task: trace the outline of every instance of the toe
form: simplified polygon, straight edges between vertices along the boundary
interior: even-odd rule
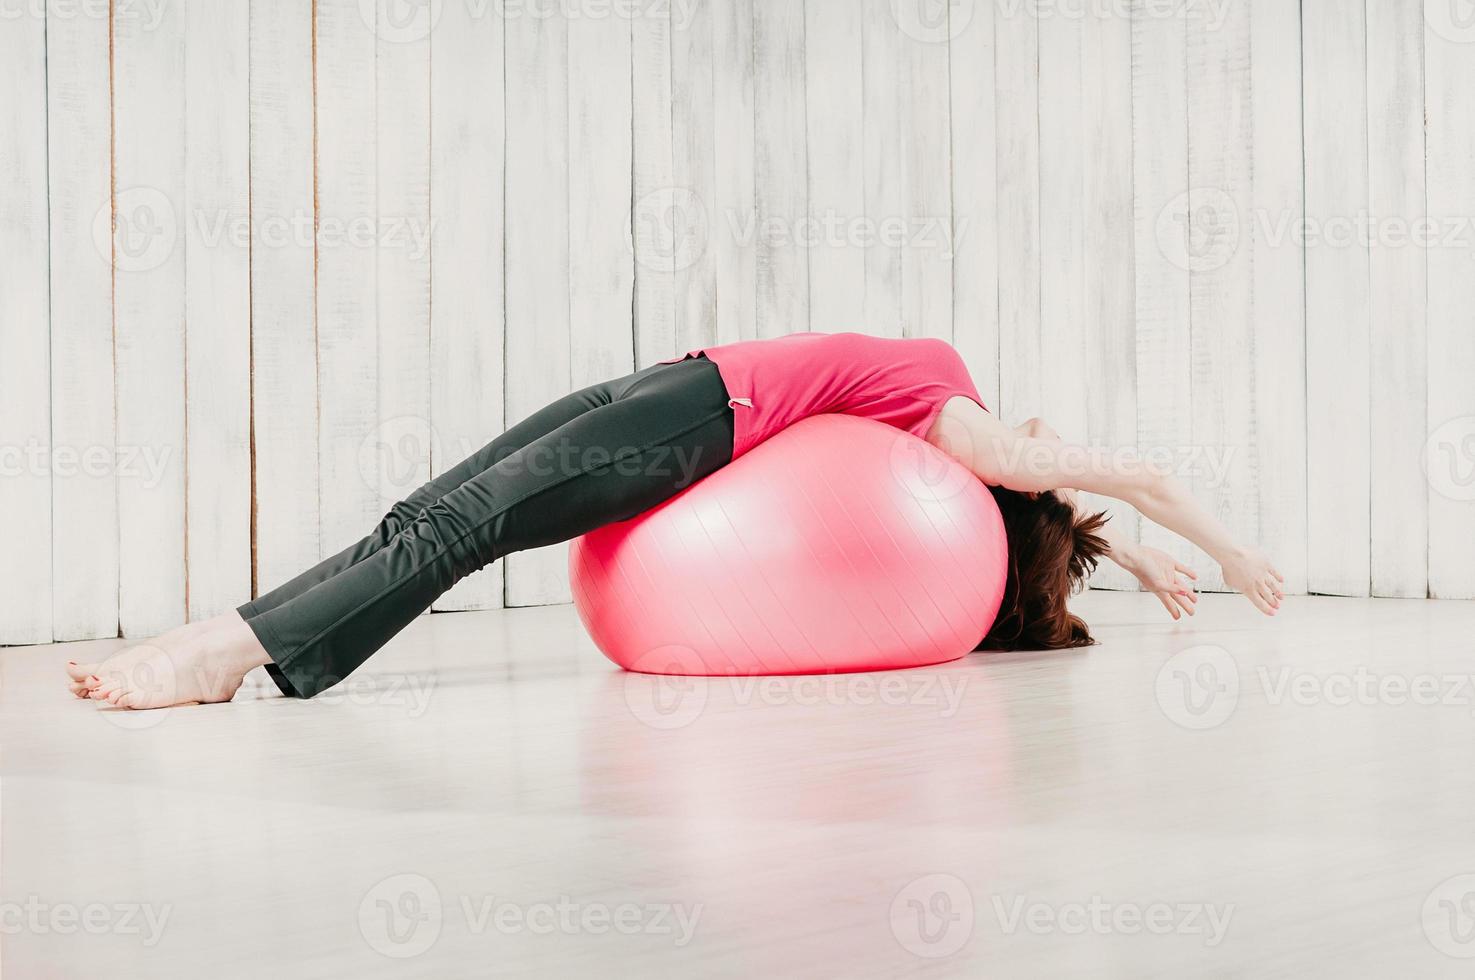
[[[128,709],[141,709],[151,707],[147,702],[146,693],[137,691],[128,691],[120,694],[112,703],[118,707]]]
[[[97,664],[80,664],[75,661],[68,661],[64,668],[68,676],[75,682],[80,684],[87,680],[88,676],[95,673],[97,668]]]

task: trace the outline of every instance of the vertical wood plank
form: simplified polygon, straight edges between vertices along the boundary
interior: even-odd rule
[[[633,116],[631,68],[632,26],[625,16],[571,19],[568,26],[569,274],[571,381],[575,389],[627,374],[634,369],[634,327],[631,313],[635,272],[633,258],[626,241],[632,171],[630,138]]]
[[[319,511],[323,556],[334,553],[366,533],[382,515],[379,471],[394,461],[396,434],[379,427],[379,329],[376,278],[378,227],[376,63],[375,7],[352,0],[318,0],[316,37],[317,145],[316,168],[317,212],[317,272]]]
[[[1428,490],[1419,462],[1427,425],[1426,250],[1405,239],[1399,228],[1409,228],[1426,215],[1425,178],[1423,41],[1423,0],[1377,0],[1367,3],[1368,174],[1374,238],[1369,255],[1370,349],[1371,587],[1374,595],[1424,598],[1427,594]]]
[[[1087,413],[1085,436],[1093,445],[1130,446],[1136,442],[1135,298],[1134,293],[1131,20],[1127,9],[1113,9],[1083,22],[1081,74],[1085,179],[1083,189],[1084,239],[1083,243],[1084,281],[1083,316]],[[1109,512],[1110,518],[1130,541],[1138,538],[1138,516],[1135,509],[1108,498],[1094,498],[1089,505]],[[1136,590],[1136,578],[1111,562],[1103,562],[1091,579],[1094,587]]]
[[[318,376],[315,291],[314,94],[313,6],[288,0],[250,0],[250,199],[252,230],[251,270],[251,379],[255,592],[265,592],[317,562],[323,553],[319,521]]]
[[[1022,4],[996,8],[996,95],[998,218],[997,226],[1000,389],[998,410],[1005,420],[1016,422],[1043,413],[1043,393],[1038,386],[1043,355],[1041,348],[1041,242],[1039,82],[1039,26],[1033,5]]]
[[[467,5],[447,5],[431,37],[431,318],[430,322],[432,469],[438,476],[499,434],[504,428],[504,352],[503,207],[505,143],[503,83],[503,18],[473,16]],[[438,610],[497,608],[503,601],[503,566],[500,561],[464,579],[433,605]]]
[[[707,228],[706,239],[712,243],[717,297],[717,340],[722,344],[755,337],[756,265],[754,164],[755,160],[753,49],[753,0],[732,0],[713,5],[714,95],[715,208],[703,217]]]
[[[1243,226],[1252,218],[1253,194],[1249,7],[1233,3],[1220,9],[1194,7],[1188,20],[1188,165],[1189,175],[1187,259],[1190,286],[1191,440],[1186,453],[1175,456],[1198,500],[1228,528],[1238,542],[1254,543],[1259,539],[1257,471],[1252,451],[1257,425],[1252,394],[1255,386],[1252,326],[1252,252]],[[1221,590],[1225,587],[1218,564],[1194,549],[1200,589]]]
[[[5,597],[0,616],[0,644],[45,643],[53,638],[51,546],[52,468],[56,457],[50,425],[50,315],[48,297],[48,233],[46,21],[41,12],[26,8],[0,29],[0,89],[6,93],[0,105],[0,256],[5,268],[5,301],[0,307],[0,509],[12,518],[6,537],[5,558],[0,564],[0,593]]]
[[[721,213],[718,188],[719,172],[716,150],[718,128],[729,123],[717,113],[717,69],[714,45],[717,19],[727,15],[720,4],[693,2],[671,6],[672,161],[674,186],[688,189],[699,206],[681,230],[687,249],[675,264],[675,329],[677,350],[682,352],[718,342],[718,274],[715,236],[727,234]]]
[[[856,221],[865,216],[864,158],[854,150],[863,143],[863,8],[859,3],[805,3],[805,112],[809,176],[807,190],[810,221],[817,239],[809,250],[809,299],[812,328],[824,332],[860,329],[864,322],[864,292],[859,286],[865,282],[865,241],[859,238]]]
[[[1136,358],[1139,447],[1146,453],[1173,452],[1192,443],[1188,260],[1188,162],[1187,153],[1186,14],[1181,7],[1168,12],[1160,5],[1138,0],[1132,4],[1132,135],[1134,159],[1134,257],[1137,321]],[[1142,542],[1165,550],[1179,560],[1189,560],[1189,547],[1178,537],[1145,521],[1141,529]]]
[[[676,186],[672,154],[671,43],[669,7],[659,5],[636,15],[632,20],[633,204],[631,219],[632,250],[636,261],[634,288],[635,361],[640,367],[682,353],[677,349],[675,279],[676,265],[689,258],[691,244],[684,234],[705,206],[692,188]]]
[[[1258,509],[1260,541],[1286,579],[1287,592],[1305,592],[1307,551],[1304,254],[1298,237],[1290,233],[1304,218],[1303,185],[1300,8],[1273,0],[1251,0],[1251,43],[1253,217],[1248,223],[1252,251],[1253,327],[1256,429],[1253,449],[1260,494]]]
[[[109,25],[108,16],[57,16],[46,21],[46,78],[50,216],[51,438],[55,456],[50,511],[66,517],[52,522],[52,639],[62,641],[114,637],[118,634],[118,539],[115,442],[111,244],[111,121]],[[24,60],[6,57],[6,64],[24,65]]]
[[[1082,19],[1058,14],[1042,17],[1038,23],[1039,65],[1039,236],[1041,289],[1038,338],[1024,348],[1035,355],[1007,365],[1022,389],[1039,393],[1038,411],[1067,440],[1079,442],[1087,437],[1086,364],[1084,337],[1085,285],[1088,273],[1084,263],[1086,161],[1083,149]]]
[[[758,337],[772,337],[810,329],[807,235],[808,187],[804,87],[805,83],[804,0],[755,0],[753,23],[755,94],[755,198],[757,211],[756,330]]]
[[[120,628],[125,637],[152,636],[182,623],[186,613],[185,531],[185,365],[184,198],[185,141],[184,6],[162,8],[155,23],[120,5],[114,7],[115,227],[114,238],[115,286],[117,437],[120,451],[146,465],[134,468],[120,466],[118,480],[120,539]]]
[[[901,43],[902,94],[907,109],[903,114],[903,195],[902,306],[907,335],[938,338],[953,341],[952,289],[954,232],[952,225],[950,120],[949,115],[949,40],[953,29],[965,30],[972,15],[972,5],[959,4],[934,5],[928,0],[923,9],[936,9],[937,17],[917,24],[903,14],[903,23],[913,26]],[[911,0],[893,4],[893,11],[906,10]],[[835,175],[825,172],[822,179],[828,181]]]
[[[1359,596],[1368,594],[1370,581],[1370,393],[1368,252],[1353,224],[1366,211],[1369,198],[1365,45],[1367,40],[1363,6],[1323,0],[1307,0],[1303,7],[1305,87],[1306,210],[1310,234],[1306,256],[1309,541],[1308,587],[1312,592]]]
[[[953,261],[953,340],[988,406],[999,409],[999,299],[997,222],[995,68],[995,4],[974,2],[971,18],[960,30],[950,32],[950,106],[952,153],[952,220],[957,248]]]
[[[1428,577],[1430,594],[1439,598],[1475,598],[1475,563],[1470,560],[1470,542],[1475,539],[1475,384],[1475,277],[1471,273],[1471,215],[1475,215],[1475,58],[1475,29],[1453,18],[1458,8],[1441,0],[1426,0],[1427,213],[1433,222],[1440,242],[1428,251],[1428,432],[1425,455],[1430,488]]]
[[[562,12],[543,17],[513,17],[506,21],[506,224],[507,416],[510,421],[520,420],[570,390],[569,230],[568,23]],[[566,544],[508,556],[505,572],[507,604],[515,606],[567,601]]]
[[[204,619],[235,607],[251,596],[250,330],[249,71],[249,6],[233,0],[199,0],[188,7],[184,50],[186,90],[184,201],[188,218],[185,245],[188,616],[192,620]]]
[[[903,107],[901,98],[902,34],[891,0],[865,0],[862,29],[863,93],[863,171],[866,221],[875,228],[893,227],[904,211],[902,147]],[[893,235],[878,235],[877,241],[865,250],[864,311],[865,331],[876,335],[898,337],[903,335],[902,247]]]
[[[376,19],[376,206],[375,293],[379,370],[377,418],[384,453],[378,475],[378,511],[384,511],[430,479],[433,440],[431,430],[430,315],[430,36],[434,7],[403,8],[398,0],[378,0]]]

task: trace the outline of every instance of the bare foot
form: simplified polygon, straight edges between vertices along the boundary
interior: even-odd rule
[[[141,659],[148,654],[150,648],[175,649],[207,632],[228,624],[230,619],[240,620],[238,614],[231,611],[211,618],[182,625],[144,644],[131,645],[100,662],[85,662],[69,661],[64,668],[69,678],[68,689],[78,698],[87,699],[99,680],[99,672],[106,663],[109,670],[119,670],[127,664]]]
[[[104,662],[85,682],[91,699],[130,709],[162,708],[180,704],[225,702],[232,698],[249,671],[271,660],[248,625],[233,611],[221,617],[224,621],[172,645],[142,644],[124,651]]]

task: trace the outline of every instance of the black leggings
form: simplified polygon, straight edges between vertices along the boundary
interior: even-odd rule
[[[308,698],[339,682],[466,575],[509,553],[556,543],[645,511],[731,461],[734,422],[727,392],[714,363],[699,357],[653,367],[567,395],[516,425],[464,461],[393,506],[375,530],[355,544],[238,610],[273,659],[266,667],[285,694]]]

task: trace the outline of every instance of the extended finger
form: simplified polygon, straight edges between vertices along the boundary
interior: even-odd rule
[[[1186,597],[1182,595],[1175,595],[1174,598],[1177,603],[1189,616],[1193,616],[1195,612],[1195,608],[1192,602]]]
[[[1181,615],[1174,603],[1170,600],[1168,596],[1161,592],[1154,593],[1175,621],[1179,619]]]
[[[1193,568],[1175,560],[1175,568],[1180,572],[1189,578],[1196,581],[1198,577]]]

